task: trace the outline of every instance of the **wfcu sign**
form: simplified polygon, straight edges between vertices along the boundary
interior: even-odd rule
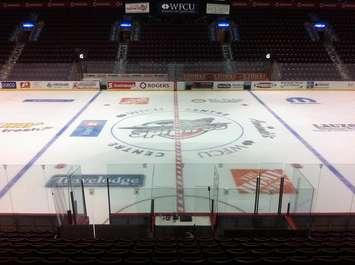
[[[199,7],[197,2],[191,1],[171,2],[173,1],[161,1],[163,2],[159,2],[158,7],[159,12],[162,14],[197,14],[199,11]]]

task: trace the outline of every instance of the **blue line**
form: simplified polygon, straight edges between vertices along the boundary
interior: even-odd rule
[[[255,94],[251,91],[249,91],[252,96],[270,112],[275,118],[295,136],[303,145],[317,157],[331,172],[353,192],[351,193],[355,193],[355,188],[353,184],[347,179],[328,161],[310,144],[301,136],[290,126],[283,120],[269,107]]]
[[[30,168],[48,149],[64,132],[88,107],[99,95],[102,92],[98,92],[98,93],[94,95],[86,105],[60,130],[54,136],[48,143],[44,145],[40,151],[20,170],[4,187],[0,192],[0,198],[2,198],[16,183]]]

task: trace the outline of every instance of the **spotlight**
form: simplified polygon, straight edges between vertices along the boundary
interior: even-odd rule
[[[229,28],[230,27],[230,23],[227,21],[221,21],[217,23],[217,27],[219,28],[226,29],[224,28]]]
[[[271,54],[269,53],[268,52],[265,56],[265,58],[269,60],[271,58]]]
[[[317,30],[322,30],[326,28],[327,27],[325,23],[318,22],[314,24],[314,28],[319,29]]]
[[[124,28],[128,29],[132,27],[132,23],[129,21],[123,21],[119,24],[120,28]]]
[[[32,22],[25,22],[21,24],[21,27],[24,29],[31,29],[36,26],[35,25],[33,22]]]

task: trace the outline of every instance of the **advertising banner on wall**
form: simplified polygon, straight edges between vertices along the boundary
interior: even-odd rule
[[[118,8],[122,8],[124,4],[124,1],[116,0],[95,0],[97,1],[89,0],[75,0],[71,1],[63,0],[44,0],[38,1],[30,0],[26,1],[20,0],[9,0],[5,1],[0,1],[0,8],[7,8],[11,9],[16,8],[75,8],[90,7],[94,8],[105,7]]]
[[[150,11],[150,9],[149,2],[142,2],[140,3],[126,3],[125,6],[125,13],[128,14],[132,14],[137,13],[135,14],[144,13],[149,13]]]
[[[206,8],[206,14],[223,14],[228,15],[230,12],[230,5],[228,4],[219,4],[207,3]]]
[[[0,3],[0,9],[5,9],[38,8],[80,8],[84,7],[95,8],[106,7],[115,8],[123,12],[124,5],[124,1],[120,0],[75,0],[71,1],[65,0],[40,0],[36,1],[32,0],[2,0]],[[348,9],[355,10],[355,3],[347,1],[337,1],[321,0],[317,1],[307,0],[290,1],[288,0],[284,1],[280,0],[273,1],[273,0],[234,0],[230,1],[232,8],[236,9],[241,8],[292,8],[307,9],[311,8],[330,9]],[[228,1],[208,0],[211,2],[217,3],[222,2],[230,2]]]
[[[290,1],[285,1],[281,0],[277,1],[265,0],[260,1],[260,0],[256,1],[252,0],[251,1],[247,0],[232,0],[231,3],[232,8],[238,9],[239,8],[292,8],[307,9],[311,8],[330,9],[355,9],[355,4],[347,1],[333,1],[321,0],[317,1],[317,0],[312,1],[308,0]]]

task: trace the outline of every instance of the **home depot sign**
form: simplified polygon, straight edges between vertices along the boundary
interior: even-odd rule
[[[283,193],[296,193],[296,190],[294,186],[287,175],[283,174],[283,169],[262,169],[264,170],[256,169],[232,169],[231,172],[238,191],[241,193],[253,193],[256,189],[256,185],[257,177],[260,176],[260,193],[264,193],[271,194],[279,193],[281,177],[284,176],[284,188]]]

